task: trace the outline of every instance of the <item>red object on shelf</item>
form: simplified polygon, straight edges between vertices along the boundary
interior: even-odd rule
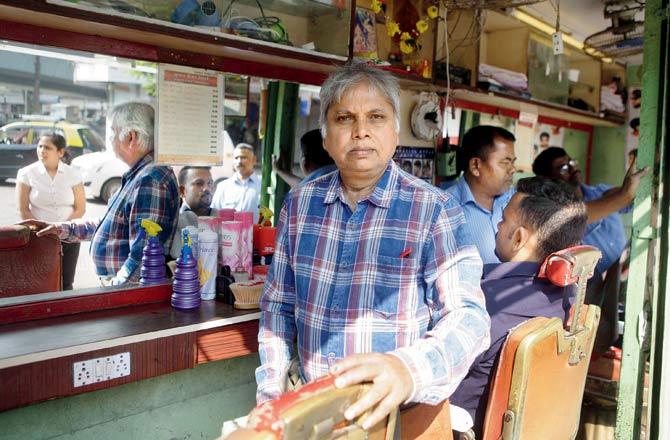
[[[260,256],[273,255],[275,248],[276,228],[271,226],[265,226],[254,224],[253,233],[253,249],[258,252]]]
[[[254,265],[252,269],[253,271],[254,276],[259,275],[266,276],[268,272],[270,266],[266,265]]]

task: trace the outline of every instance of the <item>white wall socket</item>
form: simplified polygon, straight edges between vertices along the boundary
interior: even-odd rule
[[[117,354],[73,363],[73,381],[74,387],[78,387],[90,384],[130,375],[131,367],[130,369],[131,361],[130,352],[126,352]]]

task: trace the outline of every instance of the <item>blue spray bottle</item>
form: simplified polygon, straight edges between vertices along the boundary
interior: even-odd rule
[[[173,284],[173,293],[171,297],[171,303],[173,307],[184,310],[197,308],[201,305],[199,274],[198,269],[197,262],[192,253],[190,234],[188,228],[184,228],[182,232],[183,236],[183,245],[180,256],[177,260]]]

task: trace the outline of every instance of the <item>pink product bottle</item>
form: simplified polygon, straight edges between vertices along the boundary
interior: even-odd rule
[[[235,219],[234,220],[235,209],[229,208],[223,208],[218,210],[218,217],[220,221],[234,221]]]
[[[229,266],[233,270],[240,265],[240,248],[239,250],[241,232],[242,232],[243,223],[238,221],[223,221],[220,223],[219,252],[219,259],[221,266]]]
[[[234,216],[236,221],[242,222],[242,227],[240,232],[239,247],[239,264],[247,273],[250,280],[253,279],[252,265],[253,247],[253,223],[254,213],[249,211],[245,211],[243,212],[235,212]]]

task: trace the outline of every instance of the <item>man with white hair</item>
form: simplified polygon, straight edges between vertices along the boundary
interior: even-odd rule
[[[109,145],[117,157],[131,168],[123,175],[121,189],[110,199],[107,212],[102,218],[88,218],[56,223],[49,223],[31,220],[25,222],[42,228],[36,235],[57,234],[61,240],[70,241],[91,240],[90,253],[102,285],[115,285],[139,279],[143,248],[146,241],[140,225],[141,219],[149,219],[160,225],[162,229],[158,236],[165,254],[169,254],[173,233],[177,223],[179,207],[179,192],[175,175],[170,167],[158,166],[153,162],[154,136],[154,109],[148,104],[132,102],[115,106],[110,112],[107,119],[107,134]]]
[[[370,408],[372,412],[362,425],[365,430],[380,421],[402,403],[426,403],[435,405],[447,399],[464,376],[475,357],[488,346],[489,321],[480,284],[482,264],[476,249],[462,232],[466,220],[456,199],[400,169],[392,160],[400,136],[399,84],[389,73],[355,61],[331,74],[321,88],[321,130],[325,148],[336,164],[338,170],[293,189],[287,196],[279,217],[275,252],[260,303],[259,346],[261,365],[256,371],[258,403],[278,397],[286,389],[285,380],[292,356],[297,356],[301,381],[308,382],[330,373],[336,375],[335,386],[339,388],[370,381],[373,387],[345,410],[345,417],[351,421]]]
[[[252,146],[245,143],[239,143],[235,148],[233,152],[233,166],[235,174],[218,185],[214,194],[211,206],[216,209],[232,208],[238,211],[253,211],[256,221],[258,217],[258,208],[260,200],[261,182],[261,178],[254,173],[254,167],[256,163],[256,157]]]

